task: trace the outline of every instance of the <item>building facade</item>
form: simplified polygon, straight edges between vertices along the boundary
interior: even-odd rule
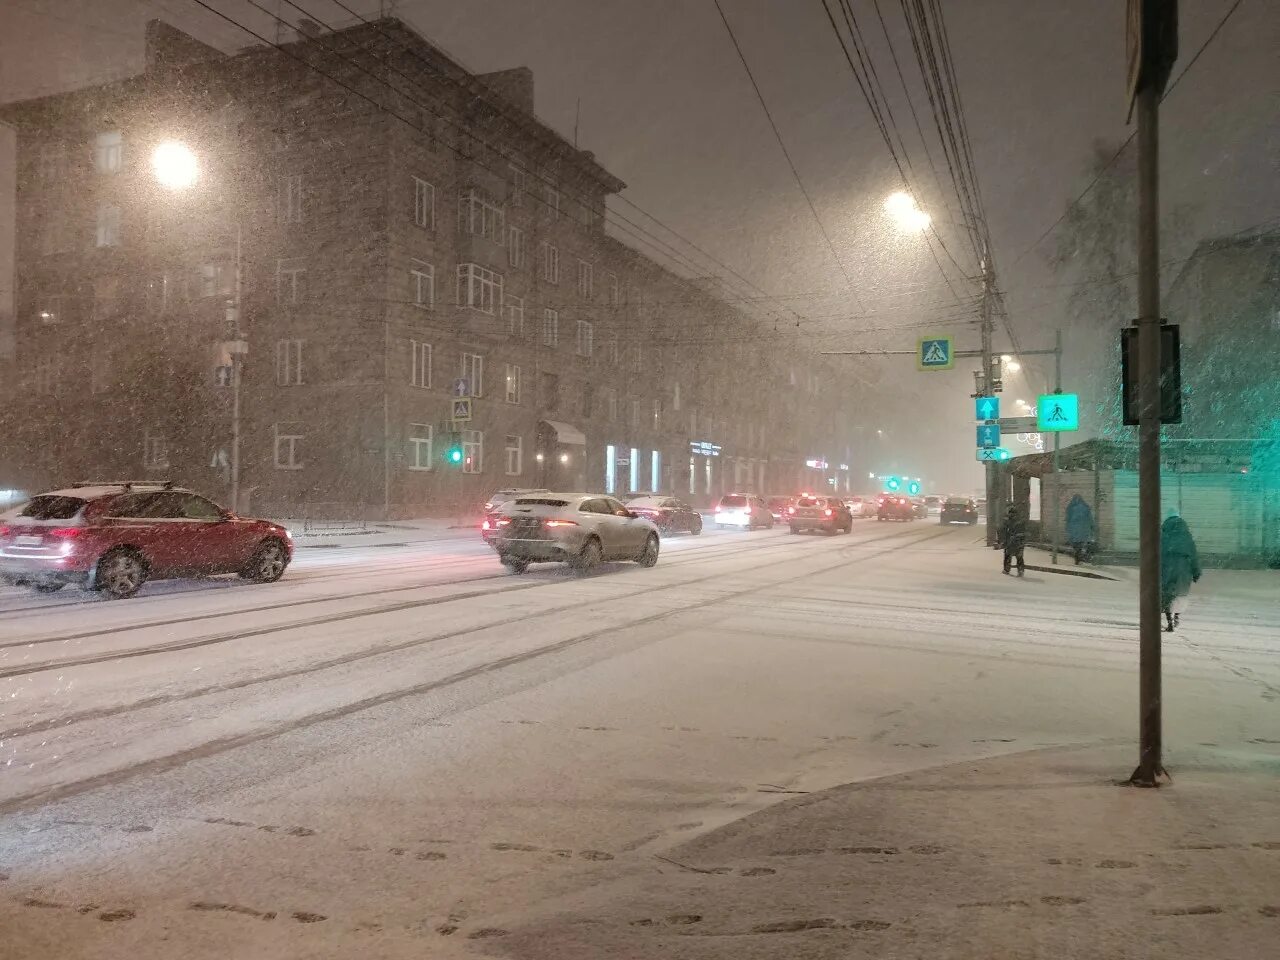
[[[156,21],[148,27],[148,70],[129,80],[0,108],[17,132],[15,358],[5,405],[0,486],[32,488],[89,477],[167,476],[228,500],[237,449],[240,510],[281,515],[388,517],[470,512],[498,487],[520,486],[675,493],[703,503],[725,491],[847,490],[865,467],[853,446],[854,388],[784,326],[748,313],[713,285],[681,276],[617,238],[637,230],[606,210],[624,183],[535,117],[528,69],[472,75],[399,20],[387,18],[330,33],[309,29],[286,43],[226,56]],[[179,143],[198,164],[198,177],[178,189],[159,182],[151,158],[161,143]]]

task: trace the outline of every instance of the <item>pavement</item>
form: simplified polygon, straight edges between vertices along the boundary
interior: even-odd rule
[[[1280,938],[1280,745],[1271,740],[1233,751],[1204,746],[1181,756],[1175,782],[1154,791],[1116,784],[1117,773],[1133,762],[1133,749],[1102,746],[1043,750],[913,772],[806,794],[659,853],[630,875],[558,903],[535,922],[518,925],[501,941],[500,955],[527,960],[746,960],[750,958],[929,958],[933,960],[1036,960],[1272,958]]]

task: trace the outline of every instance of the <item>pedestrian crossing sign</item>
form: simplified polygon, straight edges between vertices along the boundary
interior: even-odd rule
[[[1053,393],[1039,396],[1036,409],[1038,430],[1042,432],[1055,432],[1078,431],[1079,425],[1078,394]]]
[[[951,337],[929,337],[919,339],[918,343],[917,360],[918,370],[936,370],[951,369],[954,364],[954,356],[953,341]]]

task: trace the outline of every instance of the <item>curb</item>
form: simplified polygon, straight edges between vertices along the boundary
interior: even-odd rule
[[[1093,571],[1071,568],[1026,564],[1024,569],[1032,571],[1057,574],[1113,582],[1124,582],[1119,578],[1113,577]]]

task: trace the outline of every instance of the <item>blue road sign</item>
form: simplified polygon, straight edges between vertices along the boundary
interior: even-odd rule
[[[1006,448],[998,447],[990,449],[980,449],[976,450],[975,459],[979,462],[1003,462],[1011,459],[1011,452]]]
[[[1054,432],[1075,431],[1079,429],[1078,394],[1047,394],[1039,396],[1037,406],[1038,429],[1042,432]]]
[[[984,424],[976,427],[976,446],[981,449],[994,449],[1000,447],[1001,435],[1000,427],[995,424]]]
[[[917,360],[918,370],[952,369],[954,363],[953,339],[949,337],[931,337],[919,339],[918,344]]]
[[[991,421],[1000,419],[1000,402],[998,397],[983,396],[975,398],[975,420],[980,421]]]

